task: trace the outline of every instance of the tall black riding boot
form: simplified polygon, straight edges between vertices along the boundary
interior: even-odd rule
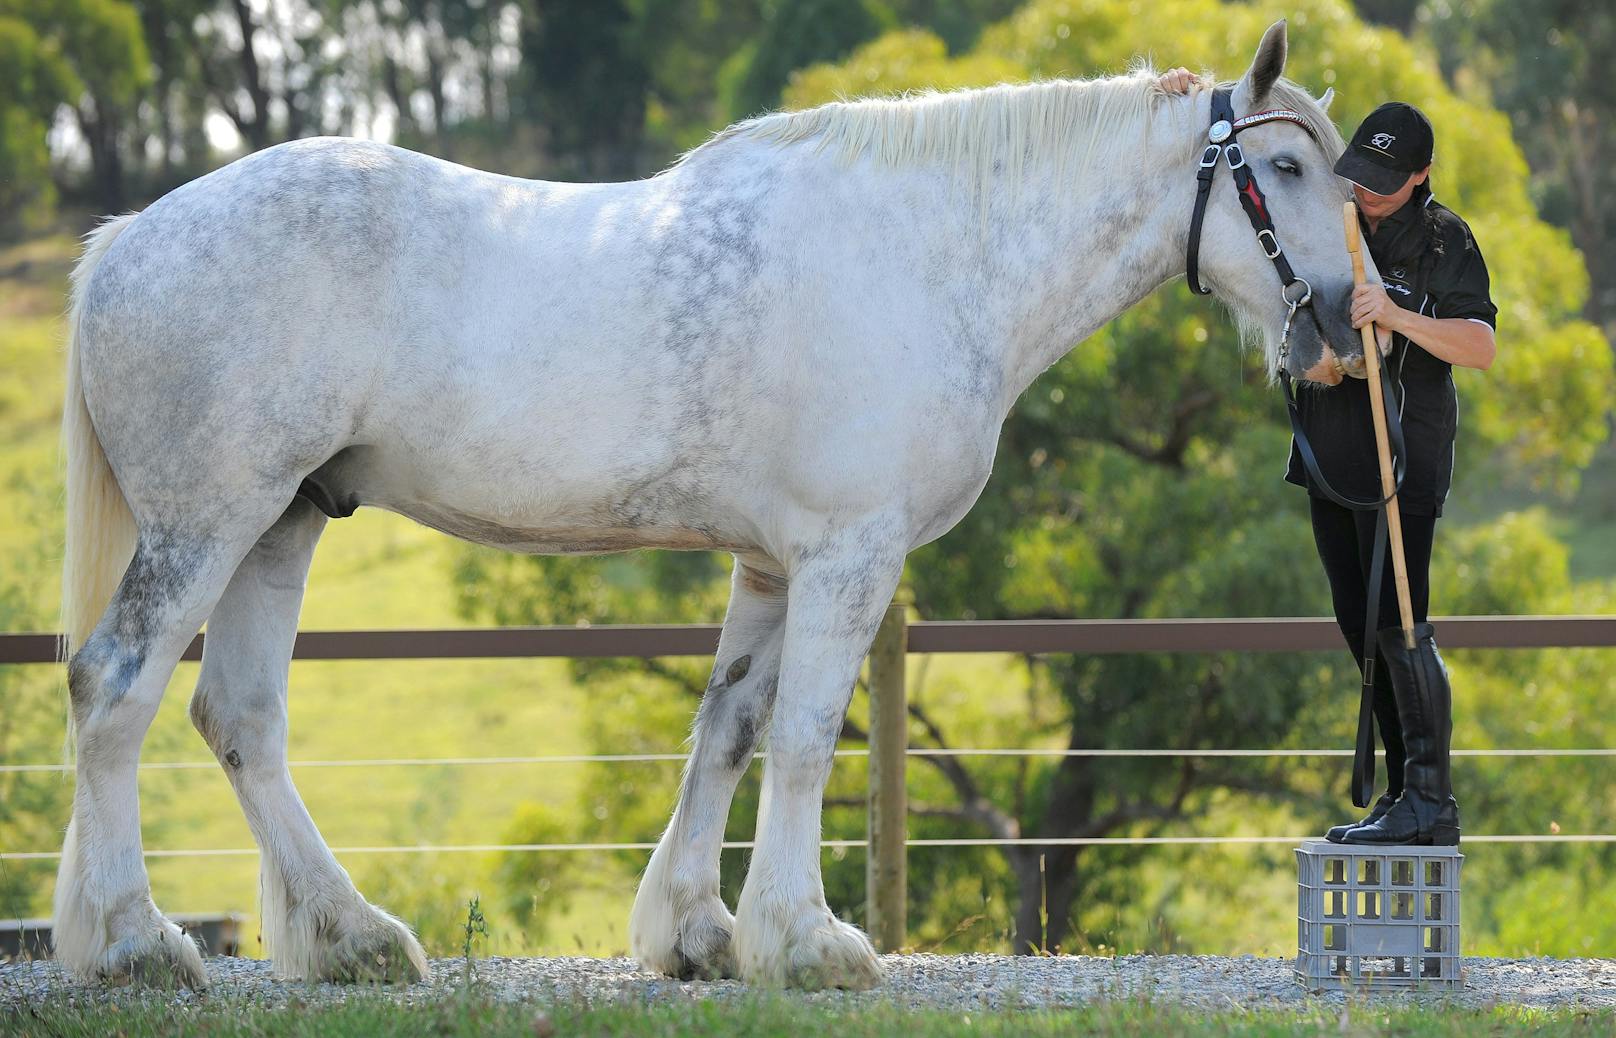
[[[1404,785],[1405,746],[1391,681],[1384,661],[1376,657],[1373,710],[1385,752],[1385,761],[1387,773],[1387,789],[1377,799],[1367,816],[1357,821],[1333,826],[1326,833],[1326,840],[1341,843],[1350,829],[1376,821],[1386,813],[1401,795]],[[1348,645],[1362,646],[1363,638],[1350,631],[1347,636]],[[1356,660],[1362,674],[1363,661],[1360,657]]]
[[[1451,788],[1450,752],[1452,727],[1450,682],[1434,640],[1434,627],[1428,623],[1415,624],[1415,649],[1406,649],[1401,628],[1383,628],[1377,632],[1381,658],[1386,661],[1406,747],[1403,796],[1377,821],[1348,830],[1341,842],[1356,844],[1457,845],[1460,837],[1458,807]]]

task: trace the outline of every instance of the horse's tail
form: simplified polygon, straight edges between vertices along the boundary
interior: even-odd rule
[[[66,661],[88,639],[107,606],[132,557],[137,533],[134,517],[103,450],[84,397],[78,349],[86,298],[96,267],[117,236],[138,216],[131,213],[106,220],[87,236],[84,252],[73,270],[66,361],[66,382],[62,434],[66,465],[66,541],[63,561],[61,658]],[[69,709],[68,738],[70,749],[73,739],[72,715]]]

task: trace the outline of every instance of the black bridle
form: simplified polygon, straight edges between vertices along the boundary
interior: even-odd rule
[[[1289,121],[1311,131],[1303,116],[1290,109],[1270,109],[1236,119],[1233,112],[1230,88],[1217,88],[1211,96],[1211,122],[1207,134],[1208,142],[1200,159],[1197,172],[1197,189],[1186,250],[1186,272],[1189,285],[1196,294],[1207,295],[1212,291],[1202,285],[1198,276],[1198,255],[1204,215],[1220,159],[1228,165],[1240,201],[1264,254],[1273,264],[1281,282],[1281,295],[1289,309],[1281,344],[1281,358],[1285,355],[1289,332],[1298,309],[1312,305],[1312,287],[1306,280],[1296,275],[1281,247],[1264,196],[1235,137],[1241,130],[1273,121]]]
[[[1186,249],[1186,275],[1191,291],[1204,296],[1212,293],[1199,282],[1198,253],[1205,212],[1220,159],[1229,167],[1237,194],[1264,254],[1272,262],[1281,282],[1281,297],[1289,309],[1282,329],[1278,375],[1283,387],[1297,451],[1314,484],[1330,500],[1353,511],[1379,511],[1367,594],[1367,609],[1360,710],[1351,783],[1351,797],[1358,807],[1368,806],[1374,782],[1373,691],[1379,609],[1387,535],[1386,505],[1402,486],[1407,463],[1400,418],[1401,405],[1392,392],[1390,378],[1380,378],[1394,467],[1394,489],[1386,498],[1363,500],[1343,496],[1325,479],[1309,441],[1302,428],[1292,380],[1285,368],[1290,334],[1299,310],[1306,308],[1323,342],[1325,338],[1312,304],[1312,286],[1294,272],[1280,244],[1265,199],[1235,137],[1243,129],[1274,121],[1290,121],[1312,132],[1303,116],[1291,109],[1269,109],[1235,119],[1230,88],[1216,88],[1211,96],[1211,121],[1197,171],[1197,189]]]

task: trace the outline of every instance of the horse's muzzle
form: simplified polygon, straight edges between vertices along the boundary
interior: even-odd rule
[[[1353,373],[1337,356],[1328,342],[1322,344],[1320,360],[1306,371],[1302,376],[1305,381],[1333,386],[1339,384],[1343,379],[1344,375]],[[1359,367],[1362,368],[1362,358],[1358,356]],[[1364,377],[1362,374],[1354,377]]]

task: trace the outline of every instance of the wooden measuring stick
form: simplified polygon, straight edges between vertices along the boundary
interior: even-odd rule
[[[1394,494],[1395,486],[1381,382],[1380,355],[1374,324],[1370,322],[1361,329],[1381,478],[1382,496],[1388,498],[1386,509],[1398,604],[1406,649],[1415,648],[1411,601],[1398,504]],[[1366,280],[1360,242],[1358,215],[1355,203],[1348,200],[1342,208],[1347,247],[1351,258],[1355,285],[1363,285]],[[1378,594],[1380,589],[1372,589],[1372,593]]]

